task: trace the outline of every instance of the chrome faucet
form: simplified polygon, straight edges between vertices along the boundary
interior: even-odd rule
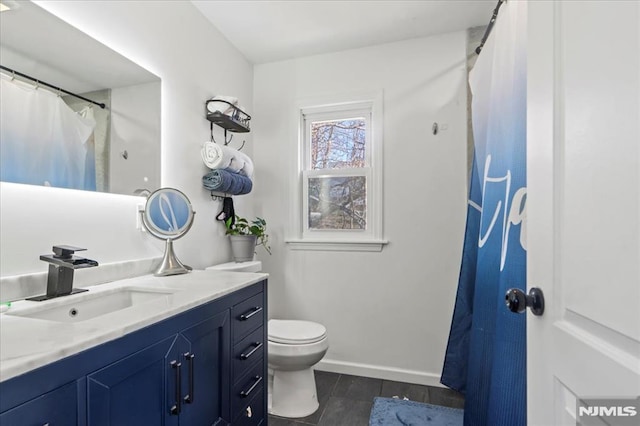
[[[73,289],[73,280],[75,268],[76,269],[98,266],[98,262],[90,259],[74,256],[74,252],[86,250],[87,249],[64,245],[53,246],[53,254],[41,255],[39,259],[49,263],[46,294],[30,298],[26,300],[41,301],[86,291],[86,289]]]

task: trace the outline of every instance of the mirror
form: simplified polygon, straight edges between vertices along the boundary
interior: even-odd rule
[[[168,238],[177,239],[181,237],[188,231],[192,224],[194,213],[189,199],[181,192],[172,188],[161,188],[150,195],[147,200],[144,215],[144,222],[150,233],[158,238],[164,239]]]
[[[189,200],[186,195],[176,189],[170,188],[161,188],[150,195],[147,200],[144,211],[140,212],[143,225],[155,237],[166,241],[165,253],[161,265],[153,275],[162,276],[181,274],[189,272],[192,268],[181,263],[175,255],[173,248],[173,241],[185,235],[192,226],[195,213]]]
[[[0,12],[0,59],[1,71],[0,113],[0,180],[4,181],[133,195],[146,195],[160,187],[160,79],[156,76],[30,1],[2,1],[11,9]],[[70,92],[96,102],[106,104],[104,108],[65,92]],[[47,84],[63,89],[58,91]]]

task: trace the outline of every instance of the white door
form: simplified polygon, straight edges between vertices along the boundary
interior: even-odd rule
[[[640,425],[640,413],[627,399],[617,403],[614,398],[637,397],[640,393],[640,36],[640,3],[636,1],[532,1],[528,3],[528,87],[527,136],[528,192],[527,196],[528,264],[528,287],[540,287],[545,295],[546,309],[542,317],[527,312],[528,376],[528,422],[529,426],[576,425],[576,415],[583,424]],[[576,398],[605,398],[587,411],[576,410]],[[591,417],[595,413],[603,416],[601,420]]]

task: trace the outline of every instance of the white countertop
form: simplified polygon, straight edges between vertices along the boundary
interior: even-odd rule
[[[121,280],[90,287],[88,292],[58,298],[43,302],[23,301],[14,302],[7,312],[0,314],[0,382],[106,342],[113,340],[202,304],[216,299],[267,278],[268,274],[218,271],[206,270],[165,277],[156,277],[149,275]],[[101,316],[75,323],[66,323],[10,315],[30,310],[34,306],[56,306],[66,304],[74,297],[78,300],[104,292],[113,292],[114,288],[131,286],[138,288],[161,289],[170,289],[174,292],[158,299]]]

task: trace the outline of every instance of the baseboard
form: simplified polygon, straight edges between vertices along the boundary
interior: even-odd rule
[[[354,363],[343,361],[339,361],[328,359],[324,359],[314,366],[316,370],[342,374],[346,374],[367,377],[424,385],[440,387],[444,387],[440,382],[440,375],[436,374],[418,371],[358,363]]]

